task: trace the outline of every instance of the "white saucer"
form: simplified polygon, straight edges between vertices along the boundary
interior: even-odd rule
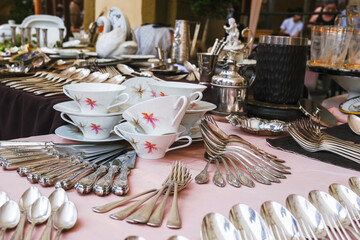
[[[192,138],[192,142],[198,142],[203,140],[199,127],[193,127],[190,131],[190,132],[189,136]],[[186,139],[182,139],[177,142],[187,142],[187,140]]]
[[[56,135],[69,140],[72,140],[84,142],[109,142],[123,140],[123,138],[122,138],[117,135],[113,133],[107,138],[105,139],[95,140],[97,139],[90,139],[84,138],[83,134],[81,132],[78,128],[74,126],[69,124],[70,125],[65,125],[58,127],[55,131],[55,133]]]
[[[117,115],[122,114],[123,111],[115,111],[118,110],[115,106],[113,109],[110,109],[109,113],[103,114],[94,114],[82,113],[75,101],[67,101],[59,103],[58,103],[53,106],[53,107],[56,111],[63,112],[76,115],[96,116],[113,116]]]

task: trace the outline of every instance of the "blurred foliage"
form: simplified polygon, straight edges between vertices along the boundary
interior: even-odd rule
[[[25,17],[26,19],[26,17],[34,14],[34,5],[33,0],[12,0],[11,5],[9,17],[9,19],[14,19],[17,24],[21,24],[21,23]]]
[[[227,17],[227,16],[229,12],[229,8],[233,8],[233,4],[240,4],[238,3],[242,0],[184,0],[191,5],[191,9],[194,14],[199,17],[203,16],[220,19]]]

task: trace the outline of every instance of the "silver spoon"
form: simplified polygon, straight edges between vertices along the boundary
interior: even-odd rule
[[[263,240],[268,239],[272,239],[274,238],[260,214],[247,205],[243,204],[237,204],[232,207],[229,214],[229,219],[240,232],[245,235],[245,239]]]
[[[175,235],[170,237],[166,240],[189,240],[189,239],[183,236],[179,235]]]
[[[352,191],[354,191],[359,197],[360,195],[360,178],[358,177],[350,177],[348,183],[349,181],[349,185]]]
[[[208,177],[208,168],[210,164],[211,160],[207,158],[206,159],[207,162],[204,168],[195,178],[195,182],[199,184],[203,184],[208,182],[209,178]]]
[[[334,198],[340,202],[343,207],[345,207],[349,214],[350,220],[353,227],[355,231],[360,227],[359,217],[360,209],[360,197],[354,192],[350,189],[340,184],[334,183],[329,186],[329,192]],[[359,233],[358,230],[357,233]],[[357,237],[360,238],[360,236]]]
[[[209,214],[205,215],[202,221],[201,228],[201,239],[204,240],[235,240],[242,239],[239,232],[231,222],[226,218],[222,215],[218,213],[207,213]]]
[[[154,76],[154,74],[150,71],[137,72],[132,68],[127,65],[123,64],[117,64],[117,66],[118,70],[124,74],[134,76],[141,76],[155,79],[159,81],[165,81],[159,78]]]
[[[260,214],[265,220],[276,239],[299,239],[299,238],[303,239],[302,235],[299,229],[297,220],[295,218],[285,207],[278,203],[274,201],[265,201],[261,206],[261,210]]]
[[[298,221],[300,226],[304,233],[308,233],[307,238],[323,238],[328,235],[331,240],[332,238],[328,231],[327,227],[322,216],[318,210],[305,198],[299,195],[292,194],[287,197],[286,202],[286,206]]]
[[[145,238],[138,236],[132,235],[127,237],[123,240],[147,240]]]
[[[50,240],[51,236],[51,229],[53,220],[53,216],[58,209],[60,208],[63,203],[68,201],[68,198],[66,193],[64,189],[62,188],[58,188],[52,192],[49,197],[49,199],[51,206],[51,214],[48,220],[45,228],[39,240]]]
[[[19,201],[19,206],[20,210],[24,213],[21,216],[19,224],[18,224],[15,232],[12,236],[11,240],[22,240],[23,238],[24,225],[27,217],[27,211],[31,206],[41,195],[39,189],[33,186],[32,186],[23,193]]]
[[[51,206],[50,202],[48,198],[44,196],[42,196],[36,200],[27,211],[28,216],[28,220],[31,224],[31,225],[26,235],[25,240],[30,240],[31,238],[32,233],[34,229],[35,225],[40,224],[46,221],[49,217],[51,213]]]
[[[330,230],[334,236],[340,235],[343,239],[351,239],[348,234],[345,228],[351,231],[352,229],[348,227],[350,223],[350,219],[348,213],[344,207],[333,197],[329,194],[325,192],[317,190],[314,190],[310,192],[308,197],[310,201],[319,211],[322,215],[324,219],[326,224],[330,229]]]
[[[11,200],[10,200],[3,204],[0,208],[0,229],[1,227],[0,238],[1,240],[4,239],[4,234],[5,236],[6,229],[13,228],[19,223],[20,219],[20,209],[18,205],[15,201]]]
[[[61,232],[66,229],[70,229],[76,224],[77,218],[77,211],[76,207],[73,202],[69,201],[62,204],[62,205],[55,213],[53,221],[54,221],[53,225],[57,230],[55,238],[55,240],[59,240]]]
[[[360,135],[360,119],[357,115],[351,114],[349,114],[348,117],[348,124],[350,128],[355,134]]]
[[[214,184],[220,187],[224,187],[226,183],[225,182],[225,181],[221,173],[219,165],[219,161],[217,157],[215,157],[216,169],[215,173],[213,177],[213,180]]]
[[[2,191],[0,191],[0,207],[5,203],[8,201],[9,201],[9,197],[7,193]]]

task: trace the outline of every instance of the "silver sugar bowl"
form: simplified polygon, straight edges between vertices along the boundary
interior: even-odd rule
[[[212,102],[218,107],[212,111],[213,114],[221,116],[226,116],[230,114],[245,115],[246,113],[246,101],[248,88],[255,79],[255,75],[249,80],[242,76],[237,72],[236,63],[233,59],[227,59],[227,67],[223,69],[219,75],[215,75],[212,77],[211,86]]]

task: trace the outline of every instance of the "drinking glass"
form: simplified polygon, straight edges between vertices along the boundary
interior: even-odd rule
[[[359,29],[354,29],[351,40],[350,41],[347,61],[346,68],[351,69],[360,69],[360,29],[358,28]]]
[[[352,36],[353,28],[348,26],[344,27],[345,26],[331,26],[327,32],[326,37],[324,52],[326,54],[325,59],[325,63],[330,67],[338,68],[342,68],[348,51],[350,41]]]
[[[321,30],[322,26],[316,25],[312,27],[311,32],[311,63],[313,64],[317,64],[321,63],[321,57],[323,49],[321,38]]]

